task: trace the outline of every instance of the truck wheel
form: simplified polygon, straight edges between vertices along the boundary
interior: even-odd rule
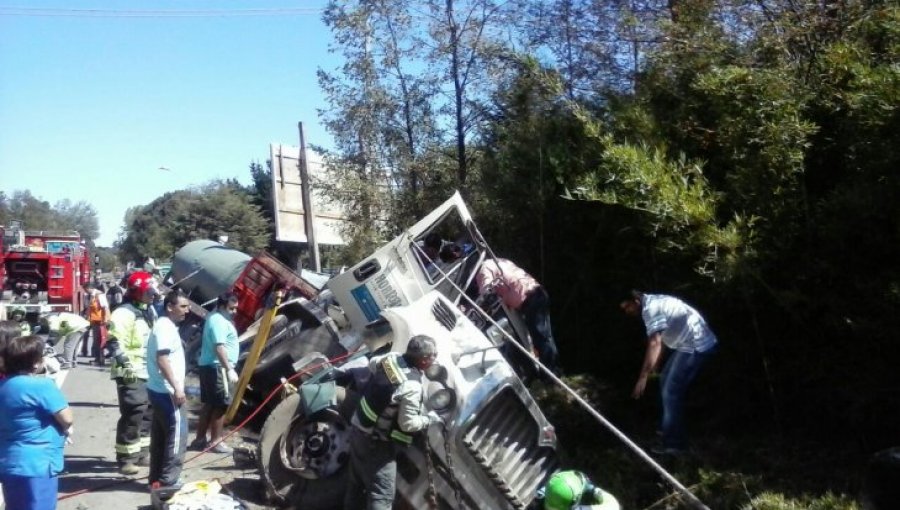
[[[267,496],[274,504],[307,510],[327,510],[342,507],[347,477],[349,457],[349,423],[338,409],[329,408],[308,417],[302,414],[299,394],[293,394],[278,404],[266,420],[260,434],[257,455],[261,477],[265,485]],[[345,394],[343,388],[338,388],[336,396],[341,409]]]

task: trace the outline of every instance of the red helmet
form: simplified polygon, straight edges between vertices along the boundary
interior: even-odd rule
[[[148,290],[154,288],[153,276],[149,272],[141,271],[137,271],[130,274],[127,279],[127,292],[134,298],[139,298]]]

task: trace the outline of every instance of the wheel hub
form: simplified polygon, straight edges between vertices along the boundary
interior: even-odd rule
[[[292,422],[287,432],[282,438],[281,454],[286,467],[301,477],[308,479],[315,479],[327,477],[335,473],[349,461],[349,437],[347,425],[341,416],[332,410],[326,410],[317,414],[315,420],[309,420],[299,417]]]

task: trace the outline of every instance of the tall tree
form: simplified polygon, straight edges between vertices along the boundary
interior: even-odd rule
[[[392,169],[387,158],[384,127],[387,114],[395,105],[379,79],[376,57],[373,51],[373,2],[363,1],[350,3],[331,2],[325,12],[324,21],[332,30],[335,40],[332,51],[340,52],[345,60],[340,73],[330,73],[320,68],[318,74],[320,83],[332,108],[320,111],[326,127],[333,135],[337,150],[324,155],[334,179],[321,183],[326,195],[344,204],[349,212],[346,237],[352,240],[349,249],[363,253],[382,235],[381,226],[390,213],[390,173]]]
[[[96,208],[90,204],[84,201],[74,203],[67,199],[65,199],[56,203],[53,208],[59,218],[57,224],[60,228],[77,231],[83,236],[92,240],[96,239],[99,235],[99,227]]]
[[[510,73],[511,56],[508,27],[517,26],[523,3],[490,0],[427,0],[426,7],[429,20],[428,28],[432,43],[427,59],[428,64],[435,69],[442,84],[443,95],[439,110],[445,116],[451,135],[447,140],[453,148],[456,171],[454,183],[462,188],[466,185],[474,152],[468,147],[475,142],[486,118],[489,98],[495,81]]]
[[[94,206],[84,201],[74,203],[68,199],[61,200],[51,206],[48,202],[32,195],[30,191],[14,191],[12,195],[8,197],[0,192],[0,225],[8,225],[10,220],[20,220],[26,230],[70,230],[77,231],[86,241],[89,246],[93,248],[93,242],[99,235],[97,212]]]
[[[130,214],[131,220],[127,225],[127,233],[118,246],[120,257],[125,261],[141,261],[150,256],[158,260],[169,260],[176,250],[192,240],[201,239],[214,240],[224,234],[229,236],[228,245],[251,255],[267,246],[266,221],[245,190],[231,183],[214,181],[197,188],[168,193]]]
[[[4,223],[8,224],[10,220],[22,220],[24,229],[37,230],[52,230],[58,228],[58,216],[48,202],[36,197],[28,190],[15,190],[6,201],[4,213],[6,217]]]

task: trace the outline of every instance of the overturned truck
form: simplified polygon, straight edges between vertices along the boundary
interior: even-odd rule
[[[261,476],[272,503],[310,510],[340,508],[348,473],[350,420],[366,378],[368,356],[389,350],[403,352],[411,335],[426,334],[437,340],[439,355],[425,382],[426,406],[442,415],[444,427],[435,426],[399,455],[396,508],[526,508],[534,501],[537,490],[558,467],[555,432],[518,376],[528,365],[527,355],[511,362],[520,349],[501,352],[510,337],[530,346],[520,319],[497,301],[485,306],[471,289],[478,268],[491,253],[458,193],[433,212],[358,264],[320,285],[289,270],[264,254],[251,258],[211,242],[176,255],[170,282],[191,294],[195,312],[182,331],[192,353],[206,305],[220,291],[234,289],[248,306],[239,325],[243,345],[249,345],[257,332],[262,301],[279,285],[289,289],[285,300],[280,304],[266,346],[255,368],[242,400],[238,421],[262,406],[257,459]],[[425,245],[426,236],[456,249],[453,257],[440,257]],[[284,380],[292,380],[296,391],[277,391]],[[221,265],[202,258],[207,250],[216,259],[229,260]],[[275,392],[282,398],[266,401]],[[342,377],[333,377],[338,367]]]

